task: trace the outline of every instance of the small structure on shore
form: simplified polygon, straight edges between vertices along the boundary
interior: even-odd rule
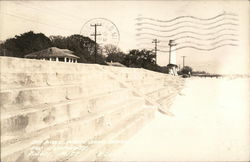
[[[53,61],[70,62],[77,63],[77,59],[79,59],[80,58],[72,53],[74,52],[67,49],[61,49],[54,47],[50,47],[50,48],[35,52],[25,55],[25,58],[35,59],[46,60]]]
[[[177,73],[177,69],[178,67],[176,61],[176,51],[175,46],[177,45],[174,40],[169,40],[169,44],[168,44],[170,48],[169,49],[169,65],[168,63],[167,67],[169,70],[169,74],[175,75],[179,75]]]

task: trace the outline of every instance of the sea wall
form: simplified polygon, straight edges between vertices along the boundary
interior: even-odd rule
[[[0,65],[1,73],[0,78],[1,136],[1,157],[2,161],[81,161],[102,159],[105,154],[120,145],[139,130],[145,124],[153,118],[154,114],[157,109],[164,111],[168,114],[170,105],[175,97],[183,86],[183,79],[181,78],[137,68],[114,67],[91,64],[68,63],[5,57],[0,57]],[[120,142],[110,142],[119,140]]]

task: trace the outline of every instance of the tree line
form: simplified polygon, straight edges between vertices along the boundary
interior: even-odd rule
[[[61,36],[52,36],[48,37],[42,33],[35,33],[32,31],[30,31],[6,40],[0,44],[0,56],[4,56],[17,57],[23,58],[27,54],[41,50],[51,47],[55,47],[63,49],[68,49],[74,52],[74,54],[80,57],[79,62],[82,63],[94,63],[95,57],[94,52],[95,46],[95,42],[88,37],[85,37],[81,35],[75,34],[67,37]],[[121,49],[116,46],[109,44],[102,47],[97,44],[97,56],[96,63],[105,65],[108,62],[118,62],[128,67],[143,68],[164,73],[168,73],[168,68],[165,66],[160,66],[156,65],[155,60],[155,55],[153,51],[144,49],[143,50],[135,49],[130,50],[128,53],[124,53]]]
[[[31,31],[21,34],[22,35],[17,35],[13,38],[8,39],[0,45],[0,56],[4,56],[17,57],[24,58],[24,56],[30,53],[42,50],[51,47],[57,47],[63,49],[68,49],[74,52],[74,54],[80,57],[79,62],[84,63],[94,63],[94,46],[95,42],[89,38],[81,35],[72,35],[67,37],[59,36],[52,36],[48,37],[46,36],[42,33],[35,33]],[[97,62],[100,64],[105,64],[104,57],[98,53],[97,58]]]

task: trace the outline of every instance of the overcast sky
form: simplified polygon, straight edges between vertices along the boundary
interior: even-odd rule
[[[167,20],[172,19],[178,16],[193,16],[201,18],[209,18],[224,12],[231,12],[237,14],[239,19],[238,34],[238,47],[225,46],[211,51],[201,51],[193,49],[184,49],[177,51],[177,63],[181,65],[182,61],[181,56],[186,56],[186,65],[190,65],[197,70],[205,70],[218,73],[249,73],[249,1],[243,1],[176,1],[101,1],[72,1],[74,2],[60,1],[0,1],[0,40],[4,40],[25,32],[32,30],[35,32],[42,32],[47,36],[56,35],[68,36],[74,34],[79,34],[84,23],[93,18],[107,18],[115,24],[120,34],[120,40],[118,46],[126,53],[129,49],[138,48],[136,36],[137,32],[135,23],[136,24],[138,16],[143,16],[163,20]],[[160,65],[168,65],[168,53],[164,52],[158,52],[157,63]],[[148,48],[154,48],[152,43]]]

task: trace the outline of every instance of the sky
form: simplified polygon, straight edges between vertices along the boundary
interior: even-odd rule
[[[187,48],[176,51],[177,57],[177,64],[181,66],[183,61],[181,56],[185,56],[185,65],[189,65],[195,70],[204,70],[209,72],[227,74],[235,73],[244,74],[249,74],[250,57],[249,54],[249,1],[0,1],[0,40],[4,40],[31,30],[37,33],[42,32],[47,36],[56,35],[68,36],[74,34],[84,34],[80,31],[89,20],[97,18],[105,18],[108,25],[113,24],[116,28],[112,30],[105,29],[104,25],[96,29],[106,31],[107,35],[114,31],[118,34],[119,43],[117,44],[125,53],[132,49],[139,48],[137,37],[138,32],[136,23],[138,17],[148,17],[161,20],[169,20],[181,16],[192,16],[202,18],[210,18],[224,12],[230,12],[238,15],[237,37],[237,41],[238,46],[225,46],[209,51],[203,51]],[[164,66],[168,64],[168,52],[157,52],[157,64]],[[145,47],[149,49],[155,48],[149,39],[149,45]],[[90,29],[95,29],[90,27],[88,34],[92,34]],[[160,42],[159,45],[167,45],[163,42]]]

